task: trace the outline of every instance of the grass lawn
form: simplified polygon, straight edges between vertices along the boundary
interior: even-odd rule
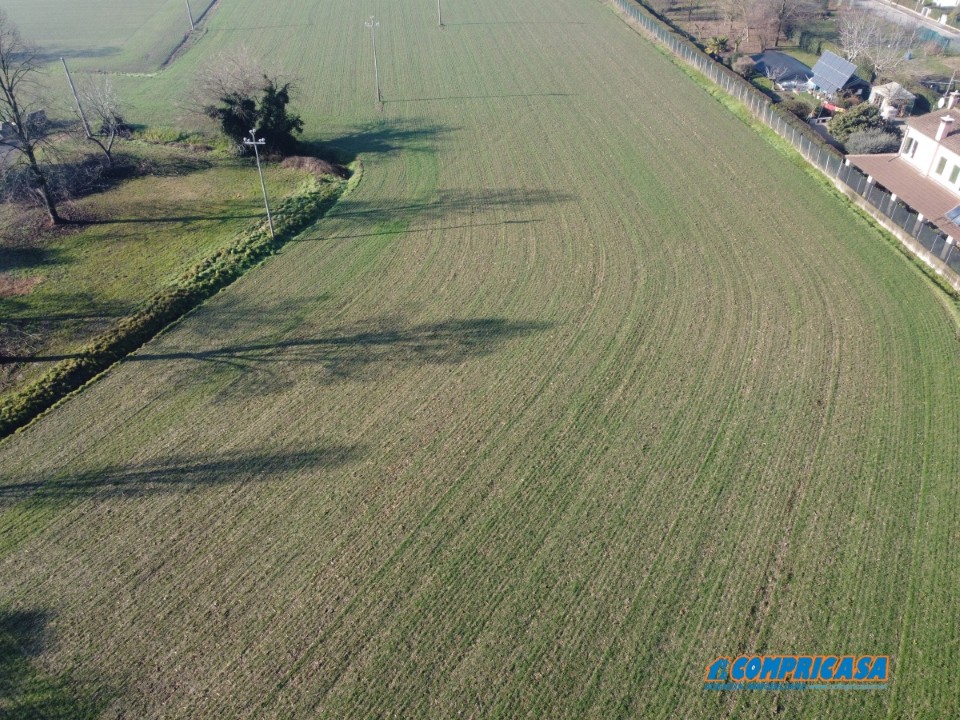
[[[258,178],[251,159],[228,159],[211,154],[135,143],[119,149],[151,163],[157,173],[127,181],[113,189],[78,200],[62,208],[65,217],[96,218],[97,222],[72,229],[36,231],[42,214],[4,205],[0,238],[0,278],[6,290],[0,293],[0,316],[4,320],[0,336],[6,357],[23,357],[27,362],[4,365],[0,398],[42,373],[55,359],[70,352],[135,309],[154,292],[177,279],[190,266],[229,242],[236,234],[263,219],[264,213]],[[276,201],[292,193],[305,173],[267,164],[268,191]]]
[[[960,715],[960,565],[955,561],[960,530],[960,356],[956,306],[794,155],[766,141],[597,0],[444,0],[445,29],[437,28],[434,3],[291,0],[273,5],[223,1],[192,50],[154,78],[117,77],[135,122],[170,123],[198,68],[238,45],[296,78],[308,135],[360,156],[363,180],[320,223],[35,424],[0,444],[0,711],[25,717],[52,702],[65,717],[262,718],[945,718]],[[892,683],[879,691],[706,692],[703,672],[713,658],[748,653],[889,654]],[[383,109],[376,109],[368,17],[377,12]]]

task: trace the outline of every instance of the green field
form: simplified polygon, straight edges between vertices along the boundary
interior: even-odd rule
[[[61,717],[442,718],[944,718],[960,716],[960,485],[960,361],[956,307],[823,182],[739,120],[597,0],[444,0],[446,30],[435,28],[435,3],[289,0],[271,6],[238,0],[222,3],[195,48],[157,77],[122,83],[143,121],[167,122],[194,71],[218,52],[243,43],[296,78],[308,134],[361,155],[364,179],[311,231],[0,448],[0,715],[54,706]],[[724,693],[703,690],[704,667],[716,657],[744,654],[890,654],[892,679],[887,690]],[[369,36],[362,23],[374,11],[380,20],[384,113],[374,109]]]
[[[63,56],[77,69],[135,72],[151,72],[157,70],[191,30],[184,0],[5,0],[3,8],[20,29],[24,37],[37,44],[45,57],[56,60]],[[215,0],[192,0],[191,5],[195,19],[199,19]]]

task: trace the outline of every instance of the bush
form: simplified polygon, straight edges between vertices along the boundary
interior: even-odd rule
[[[900,146],[901,138],[897,133],[882,129],[873,128],[852,133],[844,144],[849,154],[872,154],[897,152]]]
[[[750,79],[756,74],[756,64],[748,55],[737,59],[733,64],[733,70],[745,78]]]
[[[813,108],[807,103],[802,100],[790,98],[781,103],[781,108],[795,115],[802,120],[809,118],[813,111]]]
[[[872,129],[885,130],[889,131],[891,128],[883,118],[879,108],[875,105],[868,103],[863,103],[834,116],[828,126],[830,133],[838,140],[845,143],[852,133]]]

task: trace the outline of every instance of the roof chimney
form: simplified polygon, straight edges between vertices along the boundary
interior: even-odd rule
[[[944,138],[948,136],[951,130],[954,119],[949,116],[942,116],[940,122],[935,138],[937,142],[941,142]]]
[[[954,91],[949,94],[946,105],[947,109],[951,109],[956,106],[958,99],[960,99],[960,92]]]

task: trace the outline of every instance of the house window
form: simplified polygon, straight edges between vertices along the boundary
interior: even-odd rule
[[[938,162],[936,169],[936,174],[942,175],[946,165],[947,161],[945,157],[941,157]]]
[[[914,147],[916,143],[913,137],[908,137],[906,140],[903,152],[905,156],[906,155],[911,155],[911,151]]]
[[[954,165],[952,169],[949,177],[949,181],[951,184],[955,183],[960,175],[960,166]]]

